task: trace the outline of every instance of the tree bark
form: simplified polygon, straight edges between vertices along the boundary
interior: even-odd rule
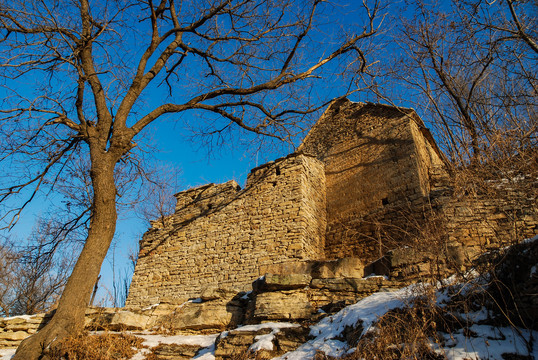
[[[102,152],[96,155],[92,156],[91,176],[94,192],[92,215],[87,239],[59,302],[58,307],[52,319],[44,328],[21,343],[13,359],[18,360],[32,360],[40,358],[44,350],[48,348],[51,343],[67,336],[76,334],[84,329],[85,311],[89,303],[93,287],[100,272],[101,267],[114,235],[117,216],[115,200],[116,200],[116,190],[114,178],[114,170],[115,162],[110,153]]]

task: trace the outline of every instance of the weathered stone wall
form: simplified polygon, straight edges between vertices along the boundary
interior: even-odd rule
[[[409,126],[415,147],[415,155],[416,166],[418,173],[418,177],[421,190],[421,194],[425,197],[437,196],[437,192],[446,192],[448,185],[449,179],[443,155],[437,146],[430,132],[424,125],[416,113],[412,113],[411,116],[414,121],[409,121]]]
[[[309,133],[296,153],[253,169],[243,190],[233,181],[218,185],[211,184],[178,193],[175,214],[153,224],[141,243],[140,259],[136,269],[127,304],[132,305],[146,305],[157,302],[177,303],[198,295],[205,285],[242,286],[267,272],[267,267],[276,264],[293,264],[294,260],[338,259],[355,256],[366,264],[377,259],[383,273],[397,279],[419,277],[431,271],[433,263],[442,257],[446,263],[452,258],[461,264],[490,245],[498,245],[500,238],[517,240],[535,233],[538,218],[536,180],[530,178],[531,191],[514,192],[512,186],[495,198],[485,194],[455,196],[446,168],[444,158],[427,129],[414,110],[376,104],[354,103],[344,99],[332,104]],[[401,250],[408,245],[417,256]]]
[[[494,190],[474,194],[460,195],[462,196],[452,195],[451,197],[437,200],[441,205],[442,213],[445,219],[447,231],[447,246],[457,249],[459,261],[464,262],[483,252],[503,246],[512,245],[526,238],[530,238],[538,234],[538,179],[521,177],[518,184],[499,184],[494,182],[490,183]]]
[[[425,128],[413,110],[373,104],[354,103],[344,100],[332,105],[308,134],[300,148],[304,152],[315,156],[325,163],[327,190],[327,225],[325,253],[328,258],[341,258],[347,256],[356,256],[366,261],[374,260],[389,250],[402,245],[413,232],[417,217],[422,217],[423,207],[430,193],[432,176],[444,175],[443,163],[438,151],[425,135]]]
[[[160,222],[154,223],[141,242],[139,258],[126,305],[148,305],[160,302],[180,303],[189,298],[198,296],[206,285],[214,285],[234,287],[248,286],[252,280],[262,275],[259,271],[260,266],[289,261],[293,259],[315,258],[322,256],[323,240],[325,224],[325,184],[323,164],[314,158],[299,154],[294,154],[252,170],[244,190],[240,190],[235,181],[219,185],[212,184],[178,193],[176,213]]]

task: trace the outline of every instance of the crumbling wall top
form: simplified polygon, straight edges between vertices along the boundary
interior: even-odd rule
[[[212,183],[186,190],[175,194],[177,201],[175,211],[178,216],[185,212],[192,212],[192,210],[196,208],[201,211],[206,210],[210,210],[236,197],[241,188],[235,180],[231,180],[222,184],[216,184]]]

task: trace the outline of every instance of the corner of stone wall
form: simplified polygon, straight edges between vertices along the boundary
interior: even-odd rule
[[[197,297],[204,286],[218,286],[223,287],[248,285],[259,276],[260,267],[300,260],[322,258],[326,219],[324,163],[306,154],[295,153],[253,169],[247,178],[247,184],[243,190],[233,181],[218,185],[210,184],[179,193],[176,213],[172,216],[171,225],[161,229],[152,229],[146,233],[128,299],[128,305],[145,306],[165,301]]]
[[[422,195],[426,198],[439,193],[445,192],[449,187],[449,176],[443,155],[437,147],[428,129],[424,127],[422,121],[419,122],[414,118],[409,117],[409,124],[415,148],[418,178]]]
[[[325,166],[323,162],[312,156],[302,154],[301,159],[303,164],[302,193],[302,204],[300,214],[305,222],[305,234],[303,238],[303,250],[305,254],[305,258],[315,260],[325,258],[325,238],[327,222],[326,183],[325,170]]]

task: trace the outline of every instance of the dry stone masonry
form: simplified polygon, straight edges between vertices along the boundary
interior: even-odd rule
[[[34,315],[29,315],[0,318],[0,348],[17,347],[22,340],[33,334],[43,327],[50,317],[45,314],[38,314]]]
[[[307,282],[312,288],[325,289],[348,279],[357,279],[374,272],[399,281],[406,281],[432,272],[436,264],[452,261],[462,264],[489,244],[498,243],[498,239],[519,230],[518,235],[533,236],[537,228],[536,179],[529,181],[530,190],[525,194],[507,193],[502,203],[491,199],[486,195],[461,196],[453,194],[443,156],[415,110],[370,103],[355,103],[342,99],[331,104],[294,153],[253,169],[249,175],[244,190],[233,180],[223,184],[210,184],[178,193],[175,213],[155,222],[140,242],[140,253],[127,301],[128,307],[137,308],[158,304],[181,305],[190,298],[198,298],[207,287],[235,293],[249,289],[251,281],[266,274],[291,277],[289,281]],[[448,234],[439,235],[438,249],[416,249],[422,238],[435,238],[436,225],[431,219],[447,224]],[[355,270],[352,275],[339,272],[326,264],[345,258]],[[312,303],[314,296],[306,291],[295,295],[295,301]],[[517,199],[518,210],[509,212],[511,199]],[[267,294],[258,300],[269,305],[273,302]],[[332,276],[322,276],[320,272],[332,272]]]
[[[247,180],[247,185],[242,191],[234,180],[220,185],[210,184],[176,194],[178,200],[175,214],[154,226],[143,238],[136,271],[130,291],[128,305],[140,305],[145,306],[161,302],[181,303],[199,294],[204,286],[210,284],[241,288],[249,285],[256,278],[262,275],[259,270],[261,266],[286,262],[292,259],[315,259],[323,256],[325,220],[325,180],[322,163],[313,157],[301,154],[294,154],[252,170]]]
[[[269,273],[253,282],[250,292],[233,292],[217,286],[206,287],[199,297],[178,305],[163,303],[137,309],[89,308],[86,312],[86,329],[91,330],[131,330],[135,333],[147,331],[170,334],[215,334],[215,358],[219,360],[236,358],[239,354],[244,353],[262,336],[271,334],[273,350],[260,350],[256,355],[265,358],[272,358],[293,350],[309,339],[310,325],[375,292],[401,288],[411,282],[377,276],[363,277],[365,268],[358,258],[345,258],[331,261],[313,260],[276,264],[265,268]],[[514,301],[507,305],[509,309],[518,308],[513,320],[527,328],[538,326],[537,300],[535,295],[538,284],[535,272],[538,258],[538,235],[535,238],[496,252],[489,252],[477,259],[477,264],[484,262],[495,263],[495,267],[487,266],[502,283],[492,282],[488,291],[498,299],[506,296]],[[51,315],[44,314],[0,319],[0,348],[17,346],[22,339],[44,325]],[[200,354],[202,345],[187,345],[162,344],[152,350],[159,359],[190,359]],[[416,263],[418,254],[406,251],[402,247],[387,255],[387,262],[393,266],[392,272],[401,268],[402,264]],[[350,345],[357,340],[357,331],[362,332],[361,322],[341,334]]]

